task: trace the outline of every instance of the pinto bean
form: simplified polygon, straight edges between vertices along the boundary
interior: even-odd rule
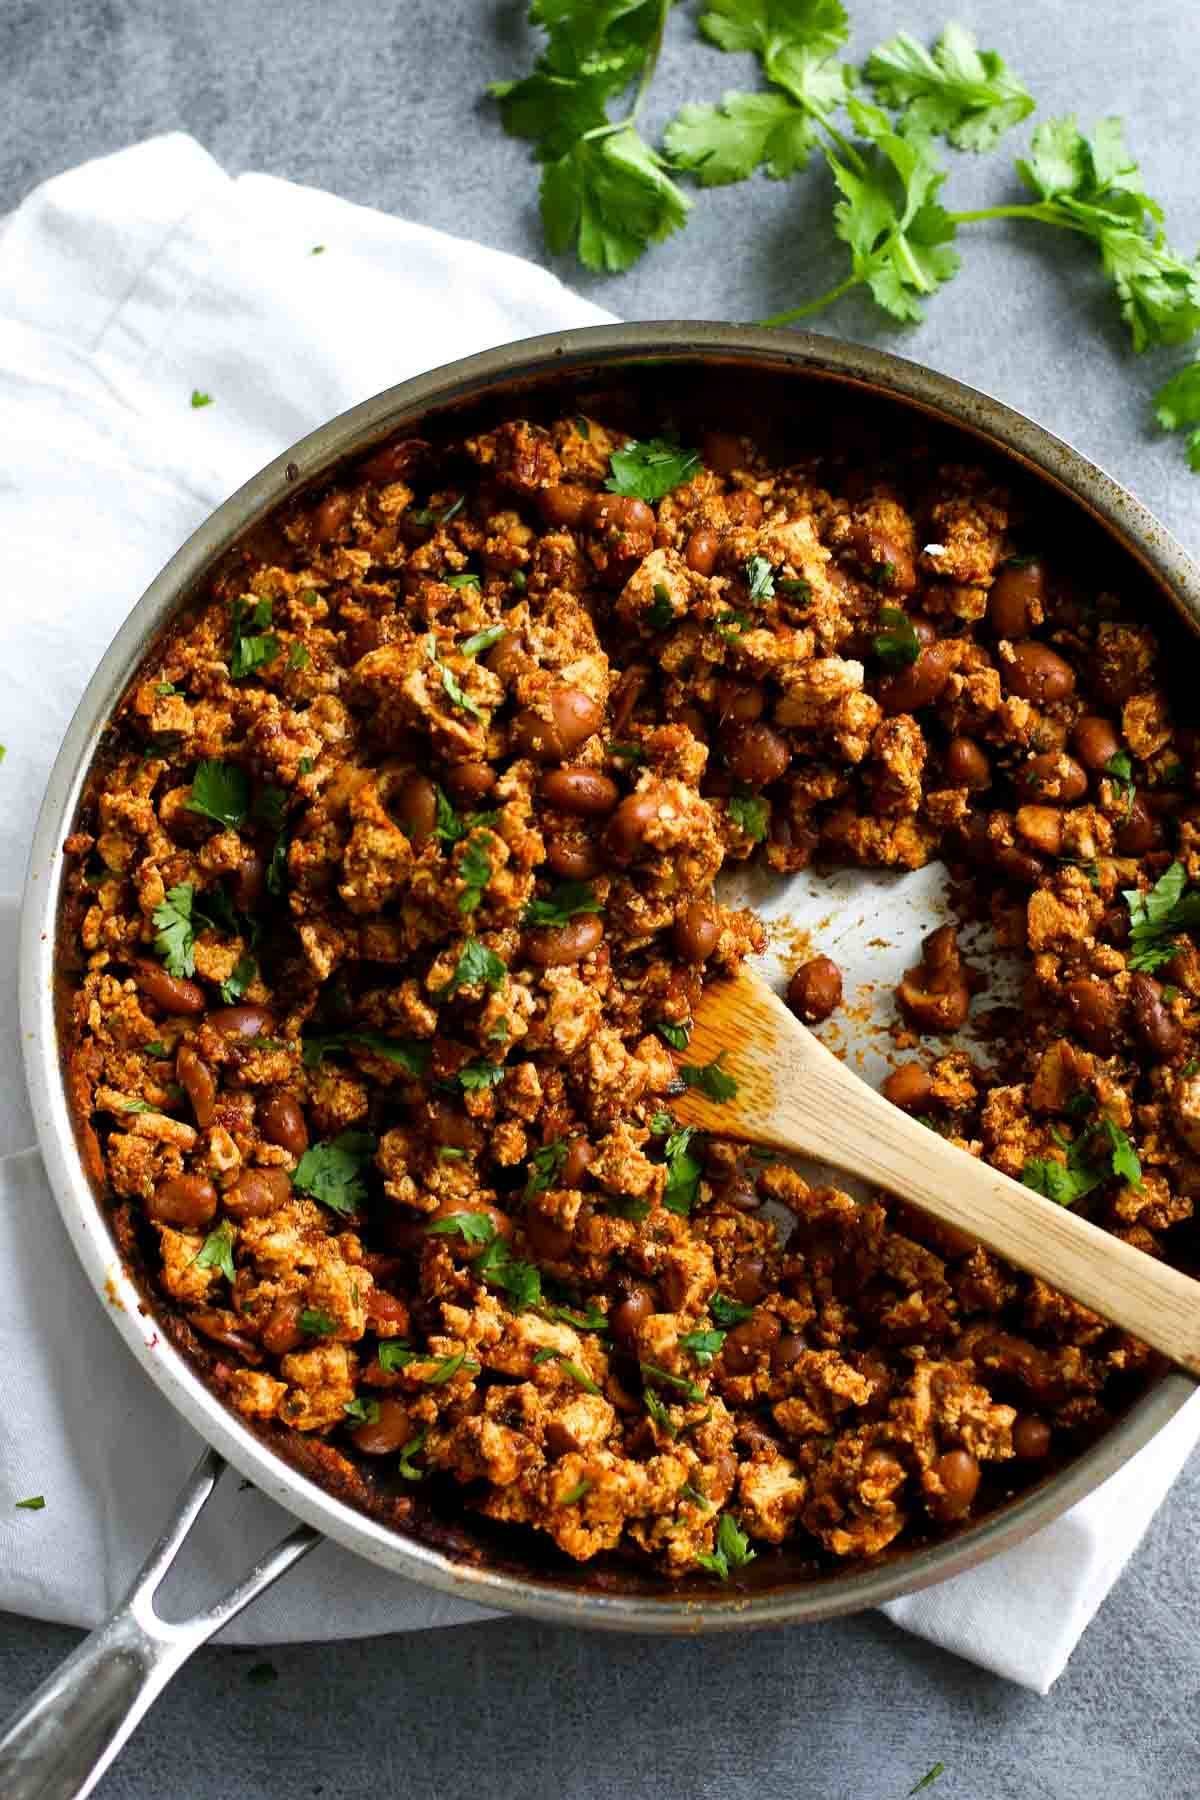
[[[548,804],[562,811],[578,816],[604,816],[613,811],[620,797],[620,791],[615,781],[597,770],[582,765],[564,767],[548,771],[541,779],[539,786],[540,795]]]
[[[393,1454],[401,1449],[417,1435],[408,1411],[398,1400],[391,1396],[384,1396],[377,1401],[378,1413],[372,1421],[361,1423],[352,1429],[349,1435],[356,1449],[362,1454],[373,1456]]]
[[[445,785],[450,798],[458,806],[468,808],[476,806],[496,786],[497,772],[489,764],[479,761],[466,761],[452,765],[446,772]]]
[[[546,861],[551,869],[566,880],[590,880],[599,873],[602,866],[597,848],[591,840],[582,834],[548,836],[546,842]]]
[[[261,899],[266,886],[267,861],[261,850],[254,846],[244,846],[242,856],[233,881],[233,895],[236,907],[245,914],[253,913]]]
[[[693,901],[686,906],[676,918],[672,934],[674,947],[677,953],[686,963],[702,963],[713,953],[720,936],[720,921],[707,901]]]
[[[139,961],[134,964],[133,978],[140,991],[164,1012],[173,1015],[195,1015],[203,1012],[206,1004],[203,990],[198,984],[186,978],[172,976],[160,965],[147,961]]]
[[[603,492],[591,495],[584,511],[584,525],[592,531],[603,535],[640,534],[653,532],[655,520],[651,507],[640,498]]]
[[[744,1169],[735,1169],[726,1179],[718,1184],[714,1190],[714,1198],[717,1202],[743,1212],[755,1211],[761,1206],[762,1200],[753,1177]]]
[[[805,1023],[814,1024],[827,1019],[841,1004],[843,993],[841,972],[836,964],[827,956],[819,955],[798,966],[789,980],[786,995],[788,1007]]]
[[[1116,729],[1110,721],[1097,715],[1085,715],[1078,720],[1072,729],[1071,740],[1077,755],[1086,768],[1099,773],[1121,749],[1121,741]]]
[[[761,524],[763,513],[762,501],[757,495],[747,489],[738,489],[725,496],[725,506],[726,518],[732,526],[754,528]]]
[[[753,1255],[740,1258],[729,1279],[729,1291],[733,1298],[743,1304],[753,1305],[767,1293],[767,1269],[765,1260],[762,1256]]]
[[[620,862],[631,861],[641,848],[651,826],[658,816],[659,800],[648,791],[627,796],[614,811],[605,834],[605,843],[611,855]]]
[[[295,1097],[283,1092],[275,1092],[258,1105],[257,1120],[261,1133],[267,1141],[284,1149],[291,1155],[300,1157],[308,1147],[309,1135],[302,1107]]]
[[[603,718],[603,708],[581,689],[563,684],[551,692],[548,701],[549,719],[530,707],[519,712],[513,720],[512,733],[514,749],[543,762],[560,762],[598,730]]]
[[[583,914],[562,925],[540,927],[525,933],[522,942],[523,951],[529,961],[540,967],[560,966],[579,962],[594,951],[604,938],[603,920],[597,914]]]
[[[215,1009],[209,1013],[207,1023],[227,1037],[245,1037],[272,1036],[275,1030],[276,1024],[274,1015],[264,1007],[251,1004],[243,1004]]]
[[[305,1334],[300,1324],[301,1305],[299,1299],[294,1296],[287,1296],[276,1301],[262,1326],[260,1337],[261,1344],[271,1355],[282,1356],[300,1347],[305,1340]]]
[[[233,1352],[248,1364],[256,1365],[262,1361],[262,1355],[257,1343],[246,1334],[237,1330],[231,1322],[231,1315],[222,1309],[206,1307],[193,1307],[187,1313],[188,1322],[199,1332]]]
[[[1162,824],[1149,809],[1142,793],[1136,793],[1125,818],[1115,832],[1115,845],[1120,854],[1130,856],[1141,856],[1161,845],[1164,836]]]
[[[437,805],[436,791],[433,782],[424,774],[414,773],[407,776],[397,792],[393,803],[397,820],[406,835],[414,845],[421,845],[432,834],[436,823]]]
[[[991,766],[987,756],[974,740],[960,735],[951,739],[947,747],[945,757],[946,776],[952,785],[964,787],[971,791],[983,791],[991,784]]]
[[[1162,998],[1162,986],[1152,975],[1136,971],[1130,978],[1129,991],[1135,1029],[1153,1055],[1160,1061],[1168,1061],[1181,1050],[1185,1041],[1183,1029],[1175,1018],[1167,1011]]]
[[[897,997],[904,1016],[916,1029],[937,1034],[956,1030],[964,1023],[969,1009],[970,987],[961,965],[954,926],[946,925],[930,933],[923,944],[923,963],[907,970],[897,989]]]
[[[224,1209],[237,1221],[264,1216],[277,1210],[292,1197],[292,1183],[286,1171],[275,1168],[250,1168],[243,1170],[223,1196]]]
[[[562,527],[577,527],[582,521],[585,510],[592,497],[592,490],[577,484],[557,483],[539,489],[537,495],[537,507],[543,519],[548,525]]]
[[[609,1314],[610,1331],[615,1341],[623,1348],[631,1352],[636,1350],[638,1326],[657,1310],[657,1298],[648,1286],[637,1284],[630,1287]]]
[[[730,1374],[746,1374],[754,1370],[766,1354],[770,1355],[782,1334],[782,1327],[776,1315],[760,1309],[749,1319],[736,1326],[729,1332],[721,1353],[724,1369]]]
[[[553,1261],[564,1260],[570,1253],[573,1241],[572,1232],[543,1214],[531,1212],[525,1222],[525,1232],[535,1258]]]
[[[179,1046],[176,1056],[176,1075],[188,1096],[198,1127],[206,1130],[214,1122],[217,1085],[213,1073],[190,1044],[184,1043]]]
[[[363,464],[362,473],[367,479],[380,484],[389,484],[404,478],[429,455],[431,446],[427,441],[416,438],[406,438],[390,444],[377,451]]]
[[[803,1336],[796,1332],[790,1332],[782,1335],[774,1346],[771,1353],[771,1365],[773,1373],[782,1373],[794,1366],[808,1347]]]
[[[720,535],[708,526],[699,526],[689,535],[684,552],[684,559],[688,567],[695,572],[704,576],[711,575],[720,547]]]
[[[1071,756],[1059,751],[1049,751],[1034,756],[1017,771],[1016,782],[1030,801],[1054,802],[1060,805],[1069,805],[1083,798],[1089,788],[1086,770]]]
[[[612,696],[612,735],[620,740],[653,672],[647,663],[634,662],[625,669]]]
[[[752,721],[761,718],[767,704],[761,687],[750,686],[734,681],[722,680],[717,683],[716,694],[718,712],[721,720]]]
[[[1023,1461],[1040,1461],[1048,1456],[1052,1441],[1052,1430],[1047,1422],[1035,1414],[1024,1413],[1018,1415],[1012,1429],[1012,1444],[1015,1457]]]
[[[312,520],[313,533],[316,541],[327,542],[337,539],[350,523],[356,504],[356,498],[353,492],[340,490],[329,493],[316,507]]]
[[[932,1079],[926,1069],[918,1063],[912,1062],[900,1066],[886,1077],[881,1086],[881,1091],[888,1100],[902,1110],[919,1115],[927,1109],[932,1097]]]
[[[1001,676],[1010,691],[1038,706],[1048,705],[1068,697],[1075,691],[1076,677],[1072,666],[1045,644],[1031,639],[1026,639],[1013,645],[1012,662],[1001,663]]]
[[[943,640],[922,649],[916,660],[908,667],[899,671],[880,685],[877,698],[885,713],[891,715],[913,712],[935,701],[948,683],[952,670],[953,647]]]
[[[1076,1031],[1089,1047],[1106,1055],[1113,1049],[1121,1010],[1119,997],[1110,984],[1089,978],[1079,978],[1068,983],[1064,991],[1064,1000]]]
[[[216,1214],[218,1201],[216,1189],[211,1181],[197,1174],[181,1174],[160,1182],[145,1205],[147,1214],[154,1222],[182,1229],[194,1229],[208,1224]]]
[[[432,1140],[437,1145],[473,1152],[478,1151],[482,1143],[480,1128],[470,1116],[457,1107],[441,1101],[435,1101],[429,1109],[429,1129]]]
[[[1041,622],[1045,589],[1045,571],[1041,561],[1030,559],[1008,561],[1000,569],[989,593],[987,615],[989,624],[998,638],[1017,640],[1027,637],[1032,627]]]
[[[721,745],[730,771],[737,780],[755,788],[761,788],[780,778],[790,765],[791,753],[787,741],[770,725],[760,720],[740,720],[734,719],[721,730]]]
[[[933,1463],[932,1472],[940,1480],[942,1491],[939,1495],[930,1495],[927,1502],[930,1511],[940,1522],[948,1523],[963,1517],[969,1510],[975,1498],[979,1486],[981,1473],[980,1464],[974,1455],[962,1449],[956,1449],[944,1453]]]
[[[586,1137],[578,1136],[569,1140],[566,1154],[559,1176],[558,1185],[565,1188],[579,1188],[586,1176],[587,1172],[595,1158],[596,1153]]]

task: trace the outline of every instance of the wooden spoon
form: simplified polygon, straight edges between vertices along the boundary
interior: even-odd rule
[[[1128,1331],[1193,1375],[1200,1377],[1200,1284],[949,1144],[866,1085],[804,1028],[760,978],[744,968],[735,980],[713,983],[705,990],[689,1043],[687,1063],[701,1066],[717,1059],[737,1084],[736,1096],[718,1104],[692,1086],[672,1104],[684,1124],[819,1160],[897,1194]]]

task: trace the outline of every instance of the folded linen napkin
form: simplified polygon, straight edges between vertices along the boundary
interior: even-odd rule
[[[280,450],[328,417],[399,379],[494,343],[609,317],[529,263],[260,174],[232,180],[189,138],[172,134],[70,172],[40,187],[10,219],[0,241],[0,408],[7,426],[0,520],[0,708],[9,755],[0,773],[0,894],[17,895],[44,780],[77,699],[109,638],[156,570],[213,506]],[[0,1265],[19,1273],[0,1312],[0,1364],[10,1373],[0,1424],[0,1607],[87,1626],[103,1617],[143,1556],[198,1450],[197,1439],[127,1355],[77,1266],[44,1179],[24,1096],[15,1023],[15,898],[0,904]],[[1026,1546],[886,1610],[899,1624],[1036,1690],[1046,1691],[1135,1546],[1200,1431],[1200,1405],[1194,1402],[1129,1467]],[[337,1548],[324,1546],[224,1634],[240,1644],[326,1639],[477,1620],[483,1611],[386,1575]],[[188,1557],[192,1592],[211,1592],[288,1523],[270,1501],[227,1482]],[[44,1493],[44,1511],[15,1511],[15,1500]],[[192,389],[211,394],[213,404],[193,410]]]

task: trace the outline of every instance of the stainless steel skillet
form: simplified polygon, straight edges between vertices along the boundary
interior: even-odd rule
[[[684,1596],[614,1574],[600,1586],[586,1571],[569,1577],[483,1543],[469,1556],[399,1533],[345,1504],[293,1468],[219,1401],[156,1325],[144,1294],[116,1251],[103,1204],[86,1175],[62,1081],[55,1011],[55,948],[63,874],[61,852],[103,727],[150,645],[183,605],[203,588],[218,561],[286,499],[397,432],[438,427],[464,411],[514,411],[559,388],[636,387],[652,407],[710,395],[771,422],[805,413],[916,412],[964,438],[963,453],[1010,462],[1061,506],[1085,515],[1113,540],[1113,560],[1137,567],[1191,631],[1200,630],[1200,571],[1146,509],[1085,458],[1021,415],[958,383],[899,358],[825,338],[708,324],[656,323],[567,332],[490,351],[405,383],[343,414],[280,457],[219,508],[168,564],[129,616],[89,686],[55,763],[31,852],[21,944],[21,1023],[33,1110],[49,1180],[80,1260],[119,1331],[150,1376],[211,1447],[305,1524],[216,1616],[184,1628],[165,1657],[139,1596],[123,1625],[94,1635],[66,1685],[56,1682],[26,1724],[0,1741],[0,1791],[26,1799],[84,1793],[128,1731],[130,1699],[143,1709],[188,1652],[324,1534],[387,1569],[483,1605],[590,1628],[686,1634],[816,1620],[872,1606],[960,1572],[1043,1526],[1126,1462],[1176,1411],[1193,1390],[1184,1377],[1168,1376],[1141,1398],[1101,1441],[1070,1465],[952,1539],[898,1553],[873,1567],[812,1577],[778,1564],[740,1592]],[[188,1519],[217,1464],[206,1458],[182,1504]],[[142,1662],[150,1671],[146,1683],[127,1677]],[[167,1536],[174,1547],[185,1533],[177,1524]]]

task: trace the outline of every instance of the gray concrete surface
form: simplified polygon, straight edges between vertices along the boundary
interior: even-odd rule
[[[517,1622],[269,1655],[277,1680],[250,1679],[260,1655],[210,1651],[183,1673],[101,1790],[107,1800],[261,1800],[280,1795],[609,1799],[898,1800],[935,1760],[946,1764],[937,1800],[1185,1800],[1200,1794],[1195,1526],[1200,1467],[1193,1461],[1051,1698],[1040,1701],[867,1617],[807,1631],[684,1645],[592,1638]],[[479,93],[487,79],[517,71],[529,41],[519,0],[0,0],[0,211],[55,171],[167,128],[187,128],[232,170],[261,168],[535,258],[542,251],[525,147],[503,139]],[[1194,551],[1200,551],[1200,484],[1148,421],[1147,394],[1179,357],[1132,358],[1086,251],[991,225],[963,243],[965,269],[916,330],[896,331],[851,299],[820,328],[893,346],[993,391],[1069,437],[1139,492]],[[1025,76],[1046,114],[1120,112],[1181,249],[1200,239],[1200,200],[1193,183],[1200,48],[1194,4],[1121,0],[978,0],[957,10]],[[828,229],[828,186],[818,172],[787,186],[765,182],[699,197],[690,228],[620,280],[567,277],[625,317],[755,318],[825,289],[841,271]],[[652,129],[686,99],[749,83],[749,67],[704,48],[678,18],[647,117]],[[68,1630],[0,1617],[0,1714],[34,1686],[75,1640]],[[929,36],[945,22],[945,0],[861,0],[853,7],[858,55],[902,25]],[[953,159],[953,205],[1011,197],[1005,156]]]

